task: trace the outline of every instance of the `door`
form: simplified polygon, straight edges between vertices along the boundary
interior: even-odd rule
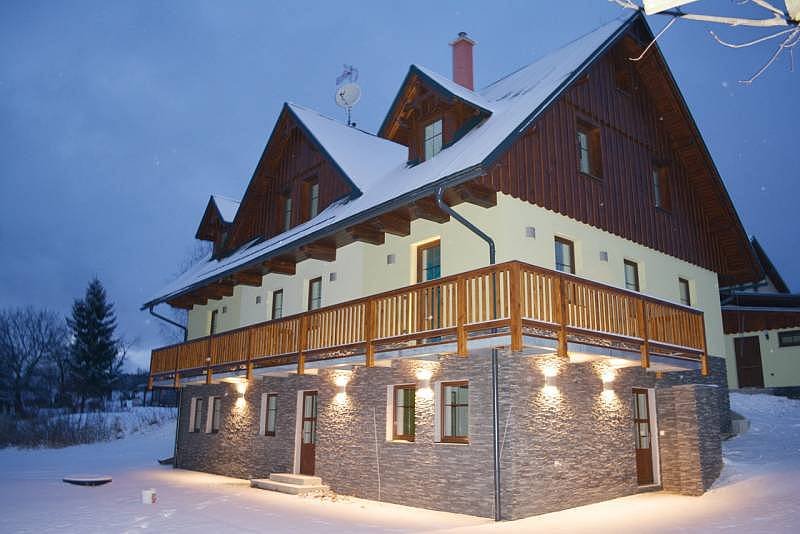
[[[417,283],[425,282],[441,278],[441,253],[440,240],[417,246]],[[435,286],[424,289],[419,296],[421,300],[419,310],[419,330],[432,330],[441,328],[441,287]],[[435,337],[422,342],[436,341]]]
[[[634,401],[633,407],[637,476],[638,485],[654,484],[653,456],[652,445],[651,425],[648,396],[647,389],[633,389]]]
[[[764,383],[760,350],[760,345],[758,336],[752,336],[748,337],[734,338],[737,371],[737,375],[740,388],[750,387],[759,388],[764,388]]]
[[[314,475],[315,465],[315,449],[317,438],[317,391],[307,391],[303,393],[303,400],[301,430],[300,465],[300,474],[309,475]]]

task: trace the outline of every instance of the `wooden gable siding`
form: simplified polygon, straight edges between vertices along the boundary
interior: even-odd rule
[[[351,192],[351,188],[345,179],[320,151],[315,148],[299,128],[291,128],[282,150],[275,157],[270,159],[269,172],[271,178],[270,197],[266,204],[272,207],[273,216],[267,223],[267,233],[269,237],[283,232],[283,214],[280,205],[280,200],[283,195],[290,194],[293,201],[293,226],[303,222],[302,215],[307,199],[303,198],[303,182],[315,178],[319,184],[319,211]]]
[[[274,130],[273,137],[264,152],[243,199],[225,248],[225,253],[229,253],[246,243],[258,237],[271,237],[284,231],[281,198],[286,192],[293,198],[293,226],[302,222],[301,215],[303,181],[313,177],[319,182],[319,208],[320,212],[334,201],[352,192],[350,184],[324,155],[318,150],[288,113],[284,111]]]
[[[668,254],[721,273],[726,271],[720,248],[711,228],[695,183],[690,180],[682,157],[673,147],[665,126],[644,86],[635,77],[633,91],[629,94],[616,89],[613,54],[598,59],[585,78],[580,80],[558,100],[515,142],[482,179],[485,185]],[[579,173],[575,124],[578,119],[588,120],[600,126],[603,177],[595,178]],[[670,185],[671,209],[666,211],[655,206],[653,193],[652,172],[654,162],[667,165]]]

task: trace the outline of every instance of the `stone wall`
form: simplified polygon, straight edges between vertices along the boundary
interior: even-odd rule
[[[318,375],[266,377],[253,380],[241,402],[232,384],[187,387],[182,395],[176,466],[245,478],[262,478],[273,472],[291,472],[294,467],[297,391],[317,389],[319,406],[316,474],[337,493],[420,507],[488,517],[494,516],[490,355],[488,351],[464,357],[444,356],[434,360],[393,360],[390,367],[354,368],[343,392],[335,385],[338,369],[321,370]],[[631,388],[656,388],[662,470],[664,489],[690,494],[701,492],[717,477],[721,463],[718,430],[722,387],[685,385],[689,376],[675,377],[669,373],[660,378],[637,367],[614,370],[615,378],[604,392],[602,362],[571,364],[555,358],[499,354],[502,518],[514,519],[615,498],[637,492]],[[436,442],[433,390],[440,381],[469,379],[469,445]],[[387,440],[387,385],[417,384],[416,437],[413,443]],[[190,397],[222,396],[222,424],[219,434],[188,433]],[[261,393],[278,392],[277,432],[275,437],[258,435]],[[543,369],[551,365],[557,372],[550,387],[546,387]],[[429,381],[421,381],[416,374],[423,367],[432,375]]]

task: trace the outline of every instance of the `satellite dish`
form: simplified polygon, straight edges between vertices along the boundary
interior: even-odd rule
[[[360,100],[361,90],[357,84],[353,82],[342,85],[336,89],[335,99],[338,106],[349,109],[353,107]]]

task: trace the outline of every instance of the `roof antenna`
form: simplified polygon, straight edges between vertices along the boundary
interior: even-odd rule
[[[338,106],[346,109],[347,125],[351,127],[355,127],[356,123],[351,121],[351,109],[359,102],[361,95],[361,89],[356,83],[358,76],[358,70],[354,66],[345,64],[342,74],[336,78],[336,83],[337,87],[335,95],[335,101]]]

